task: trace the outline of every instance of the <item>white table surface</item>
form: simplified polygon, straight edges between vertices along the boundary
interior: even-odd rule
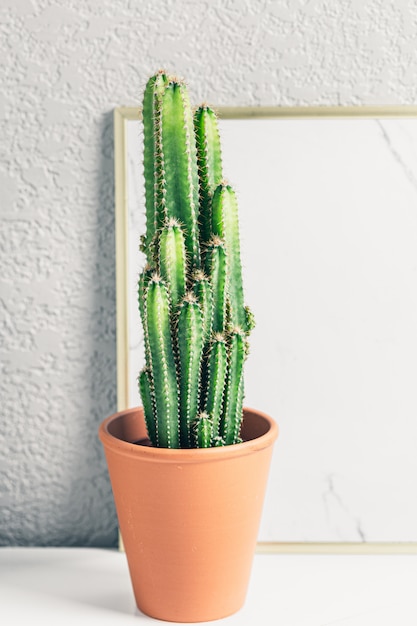
[[[417,626],[417,555],[358,555],[256,554],[247,598],[244,608],[233,616],[213,623],[229,626],[247,626],[255,624],[266,626]],[[124,554],[114,550],[86,548],[0,548],[0,622],[8,626],[18,625],[66,626],[107,626],[141,625],[162,623],[145,616],[136,609]]]

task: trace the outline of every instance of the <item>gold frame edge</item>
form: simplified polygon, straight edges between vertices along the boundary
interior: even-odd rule
[[[417,554],[417,543],[409,542],[304,542],[258,542],[256,548],[256,554],[355,554],[362,555],[383,554],[387,555],[392,554]]]
[[[116,261],[116,332],[117,354],[117,411],[123,410],[128,404],[128,317],[127,294],[127,268],[128,264],[127,249],[128,234],[127,229],[127,171],[125,159],[126,149],[126,131],[125,122],[129,119],[121,108],[115,108],[114,113],[114,164],[115,186],[115,239]]]
[[[239,107],[218,106],[213,105],[213,109],[218,113],[221,118],[228,119],[248,119],[253,118],[262,119],[285,118],[344,117],[348,118],[353,117],[373,118],[374,117],[394,118],[403,117],[417,117],[417,105],[407,105],[355,106],[293,106],[253,106],[249,107],[245,106]],[[141,119],[140,107],[123,106],[116,109],[125,120],[129,121]]]

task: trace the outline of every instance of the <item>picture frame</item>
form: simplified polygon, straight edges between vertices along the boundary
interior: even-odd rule
[[[266,404],[256,408],[272,413],[282,430],[275,450],[258,547],[258,552],[417,553],[417,504],[407,504],[417,484],[417,467],[412,448],[417,439],[417,425],[411,419],[417,412],[412,383],[417,372],[417,331],[411,322],[417,310],[417,224],[412,209],[417,184],[417,107],[219,107],[218,111],[226,172],[236,189],[241,213],[243,266],[249,277],[248,301],[260,325],[248,363],[249,375],[256,376],[272,362],[275,373],[246,386],[249,397]],[[118,411],[132,406],[134,381],[140,369],[132,366],[132,353],[140,348],[140,339],[131,340],[138,327],[139,314],[135,312],[135,273],[139,275],[137,217],[145,212],[141,204],[140,111],[137,107],[119,107],[114,110],[116,248],[117,348],[117,387]],[[397,408],[397,439],[392,441],[388,407]],[[389,370],[392,355],[403,358],[397,369]],[[272,338],[266,330],[276,318],[277,324]],[[348,209],[364,195],[364,205]],[[392,248],[386,256],[383,244],[389,241]],[[379,312],[379,304],[386,303],[389,309]],[[384,463],[385,457],[393,464],[389,471]],[[354,396],[346,398],[350,383]],[[384,414],[384,423],[378,423],[378,414]],[[356,405],[359,418],[350,414]],[[343,436],[353,452],[346,451]],[[373,467],[381,468],[381,480]],[[250,246],[249,236],[259,244]],[[401,390],[402,401],[395,405]],[[270,286],[262,292],[262,282]],[[374,430],[377,444],[371,442]],[[349,469],[350,453],[354,467]],[[264,230],[257,224],[264,219]],[[273,304],[278,312],[271,315]]]

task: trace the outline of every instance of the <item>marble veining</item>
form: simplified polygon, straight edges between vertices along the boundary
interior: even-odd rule
[[[324,480],[325,484],[325,489],[322,496],[327,521],[329,529],[333,529],[337,534],[339,541],[352,540],[352,533],[356,529],[358,536],[356,541],[365,542],[366,538],[360,520],[354,518],[348,508],[344,503],[342,498],[335,486],[337,482],[337,477],[331,473],[326,475]],[[348,528],[348,535],[344,534]]]
[[[415,165],[415,160],[417,157],[417,146],[414,135],[407,133],[405,128],[402,133],[401,124],[397,121],[394,126],[387,121],[375,120],[381,130],[382,135],[390,152],[397,163],[404,173],[404,174],[417,193],[417,177]],[[413,150],[412,154],[408,154],[407,143],[411,143]],[[398,126],[400,133],[394,133]],[[402,138],[402,142],[397,140]],[[416,120],[413,124],[417,124]]]

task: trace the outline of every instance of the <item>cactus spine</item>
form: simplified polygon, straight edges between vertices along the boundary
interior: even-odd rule
[[[139,375],[139,385],[149,437],[155,447],[209,447],[239,443],[243,398],[243,366],[248,350],[247,338],[253,325],[253,317],[248,308],[244,306],[240,256],[237,204],[233,189],[223,180],[219,132],[216,115],[210,107],[203,105],[192,113],[186,86],[183,82],[160,71],[147,82],[143,104],[145,198],[146,206],[146,234],[142,239],[142,250],[146,254],[148,264],[139,277],[138,298],[145,339],[146,366]]]

